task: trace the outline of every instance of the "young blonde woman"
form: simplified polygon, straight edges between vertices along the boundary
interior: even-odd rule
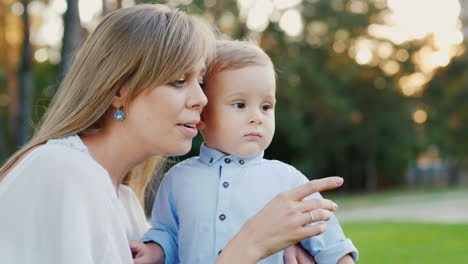
[[[29,143],[12,156],[0,170],[0,263],[133,263],[132,253],[128,244],[128,238],[138,238],[147,227],[142,209],[134,193],[124,183],[135,189],[137,196],[141,196],[148,182],[150,173],[160,160],[154,155],[163,156],[181,155],[189,151],[202,108],[206,105],[207,100],[201,89],[205,66],[212,56],[214,37],[204,24],[186,14],[158,5],[141,5],[112,12],[98,26],[83,46],[44,117],[43,122]],[[333,177],[310,182],[277,196],[261,211],[248,221],[221,253],[216,263],[252,263],[308,237],[323,233],[326,228],[325,224],[306,226],[304,224],[327,219],[323,210],[333,210],[335,206],[331,201],[305,201],[301,199],[312,193],[338,187],[343,183],[341,178]],[[164,262],[164,254],[157,244],[154,250],[161,250],[160,263]],[[138,243],[132,248],[138,255]]]

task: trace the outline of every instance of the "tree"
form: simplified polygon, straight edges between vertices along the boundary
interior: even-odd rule
[[[449,166],[454,166],[453,170],[449,173],[449,182],[454,185],[458,184],[460,176],[456,167],[468,167],[468,106],[466,103],[468,99],[468,68],[468,56],[463,56],[456,59],[446,68],[439,69],[433,80],[429,83],[425,92],[421,98],[421,102],[426,108],[428,115],[428,119],[422,128],[427,135],[425,142],[426,145],[433,144],[439,147],[444,155],[450,162]],[[468,43],[465,42],[465,47],[468,47]]]
[[[29,19],[28,10],[29,0],[22,0],[24,11],[22,16],[23,20],[23,28],[24,36],[23,34],[22,56],[19,71],[19,96],[20,100],[16,143],[18,147],[23,144],[32,136],[32,107],[33,103],[32,101],[35,85],[33,80],[32,65],[32,47],[30,41]]]
[[[189,6],[179,6],[191,13],[200,13],[218,28],[222,37],[241,38],[252,38],[258,41],[261,47],[269,54],[278,70],[277,109],[277,127],[274,140],[266,152],[267,157],[281,160],[293,164],[310,178],[316,178],[332,175],[342,175],[347,183],[346,188],[365,189],[371,191],[388,184],[397,184],[403,181],[404,174],[409,162],[415,155],[414,129],[411,114],[414,100],[403,95],[397,85],[398,80],[401,76],[413,72],[412,62],[408,61],[400,63],[400,71],[389,74],[379,67],[378,55],[374,56],[375,62],[364,64],[357,63],[355,54],[357,43],[363,40],[370,42],[374,45],[389,45],[394,52],[387,60],[395,60],[396,50],[403,49],[411,56],[412,42],[399,47],[387,40],[374,37],[368,33],[369,24],[383,23],[382,17],[386,10],[378,1],[359,1],[363,7],[357,11],[349,8],[351,1],[310,0],[297,4],[292,9],[299,10],[304,30],[298,36],[290,36],[281,28],[277,19],[270,19],[266,28],[260,32],[247,28],[247,18],[242,16],[236,1],[195,1]],[[285,14],[288,8],[277,11],[276,16]],[[194,144],[195,150],[198,144]]]
[[[17,56],[16,47],[11,42],[11,40],[7,39],[6,32],[12,29],[15,24],[10,22],[12,17],[9,11],[9,1],[0,1],[0,62],[1,60],[0,76],[5,76],[0,78],[0,82],[5,84],[6,91],[2,91],[3,98],[8,99],[7,101],[3,100],[2,104],[8,104],[8,109],[4,112],[2,111],[0,130],[0,158],[5,159],[10,147],[10,142],[15,141],[12,135],[14,135],[13,130],[17,125],[18,107],[18,79],[16,66]]]
[[[59,77],[61,81],[64,77],[73,61],[74,55],[77,50],[80,46],[82,42],[82,30],[80,20],[78,4],[78,0],[67,0],[67,9],[63,17],[64,27],[63,41],[62,42],[61,57],[62,57],[59,68]]]

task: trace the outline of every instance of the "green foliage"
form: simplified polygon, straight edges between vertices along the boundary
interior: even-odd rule
[[[468,135],[468,104],[466,104],[468,97],[468,56],[464,56],[456,59],[446,68],[439,71],[435,77],[429,84],[421,100],[428,112],[428,118],[427,125],[424,127],[428,134],[428,141],[438,145],[446,155],[456,157],[463,165],[468,166],[468,139],[466,135]]]
[[[262,48],[271,56],[278,72],[277,91],[277,128],[273,142],[266,152],[266,158],[278,159],[294,165],[310,178],[318,178],[331,175],[341,175],[347,182],[346,188],[374,190],[378,187],[401,184],[408,164],[414,160],[417,150],[429,142],[442,146],[444,153],[462,157],[468,162],[465,152],[468,146],[467,131],[468,109],[464,103],[468,95],[466,90],[468,62],[466,57],[458,59],[445,70],[440,71],[421,98],[411,98],[403,96],[396,84],[401,76],[415,72],[415,66],[411,60],[401,63],[400,72],[391,76],[386,75],[377,65],[360,65],[348,54],[352,52],[351,47],[356,40],[363,37],[380,43],[387,42],[395,49],[405,49],[411,57],[427,40],[408,43],[398,47],[387,40],[375,38],[369,35],[367,28],[371,23],[382,23],[380,14],[385,11],[370,0],[365,1],[368,7],[366,13],[352,13],[347,7],[350,0],[330,0],[303,1],[298,5],[304,25],[304,33],[297,37],[287,36],[277,22],[271,22],[262,33],[253,33],[247,28],[245,19],[240,17],[237,0],[216,1],[210,0],[194,0],[188,5],[178,5],[180,9],[200,16],[218,29],[220,37],[239,39],[253,38],[258,40]],[[37,90],[35,96],[35,123],[39,120],[48,104],[57,81],[57,66],[46,63],[34,65]],[[411,118],[416,106],[422,102],[428,111],[429,121],[423,126],[414,124]],[[140,0],[136,3],[151,3],[174,4],[188,1],[154,1]],[[194,148],[188,156],[196,154],[202,140],[199,136],[194,142]],[[339,52],[334,45],[339,39],[344,48]],[[322,32],[313,31],[314,25],[321,25]]]
[[[351,239],[360,252],[360,259],[358,263],[377,263],[381,264],[392,263],[418,264],[421,263],[429,264],[444,263],[468,263],[468,257],[466,250],[468,247],[468,224],[462,224],[415,223],[383,222],[346,222],[341,224],[347,236]]]
[[[262,42],[263,46],[279,70],[277,122],[277,136],[268,151],[269,157],[282,159],[295,165],[311,178],[333,175],[344,176],[350,188],[359,188],[369,183],[371,174],[376,174],[378,185],[401,183],[403,173],[408,163],[414,156],[415,145],[413,124],[411,118],[411,100],[401,95],[395,84],[395,78],[385,76],[378,68],[358,65],[344,53],[338,53],[333,50],[334,37],[339,32],[348,31],[349,41],[365,35],[365,28],[369,25],[372,14],[360,15],[334,9],[331,1],[320,1],[316,4],[304,3],[302,10],[305,27],[310,23],[319,21],[326,24],[328,31],[315,42],[309,43],[306,39],[315,37],[310,33],[304,33],[305,40],[290,40],[276,24],[271,24],[263,34]],[[378,12],[371,8],[371,12]]]
[[[277,104],[277,127],[274,140],[266,152],[266,158],[278,159],[294,165],[310,178],[318,178],[337,174],[345,178],[348,188],[374,190],[379,186],[401,183],[408,164],[415,156],[416,144],[413,124],[411,117],[413,101],[401,94],[395,84],[397,76],[389,77],[376,67],[358,65],[345,51],[339,54],[332,48],[338,34],[346,35],[344,42],[348,49],[354,40],[363,36],[370,38],[366,32],[366,28],[381,10],[373,6],[373,2],[369,1],[369,14],[357,14],[349,12],[345,7],[349,1],[322,1],[304,1],[300,6],[304,24],[304,34],[297,38],[288,37],[280,28],[278,23],[270,23],[260,37],[260,45],[271,57],[276,67],[278,75]],[[207,7],[206,3],[212,1],[194,1],[192,5],[181,7],[210,17],[222,33],[233,38],[243,38],[248,36],[249,31],[241,18],[235,1],[215,1],[215,5]],[[237,18],[235,24],[228,30],[222,27],[221,18],[228,11]],[[307,29],[313,23],[325,24],[326,32],[321,35],[315,35]],[[195,141],[194,148],[188,156],[197,154],[200,140]],[[410,66],[405,66],[410,71],[415,70]]]
[[[36,90],[34,96],[34,105],[33,122],[37,125],[48,106],[53,95],[59,84],[57,75],[58,69],[58,65],[54,65],[47,61],[48,62],[34,64],[34,68],[33,68],[36,85]]]

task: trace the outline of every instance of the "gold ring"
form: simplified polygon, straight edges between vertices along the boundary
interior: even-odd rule
[[[313,211],[309,211],[309,214],[311,218],[311,222],[315,222],[316,219],[315,218],[312,212]]]

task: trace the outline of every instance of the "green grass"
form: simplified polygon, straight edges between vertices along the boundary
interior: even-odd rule
[[[346,222],[341,224],[346,234],[353,242],[360,252],[360,258],[358,263],[367,264],[384,264],[388,263],[397,264],[438,264],[442,263],[447,264],[468,264],[468,224],[445,224],[423,223],[379,222],[361,222]]]
[[[468,192],[468,188],[464,187],[457,188],[437,187],[425,187],[421,188],[415,187],[408,187],[404,188],[400,188],[372,193],[345,193],[341,194],[324,192],[323,194],[325,198],[332,200],[338,204],[343,209],[377,206],[392,203],[396,203],[417,202],[433,200],[436,201],[446,196],[453,197],[465,197]]]

